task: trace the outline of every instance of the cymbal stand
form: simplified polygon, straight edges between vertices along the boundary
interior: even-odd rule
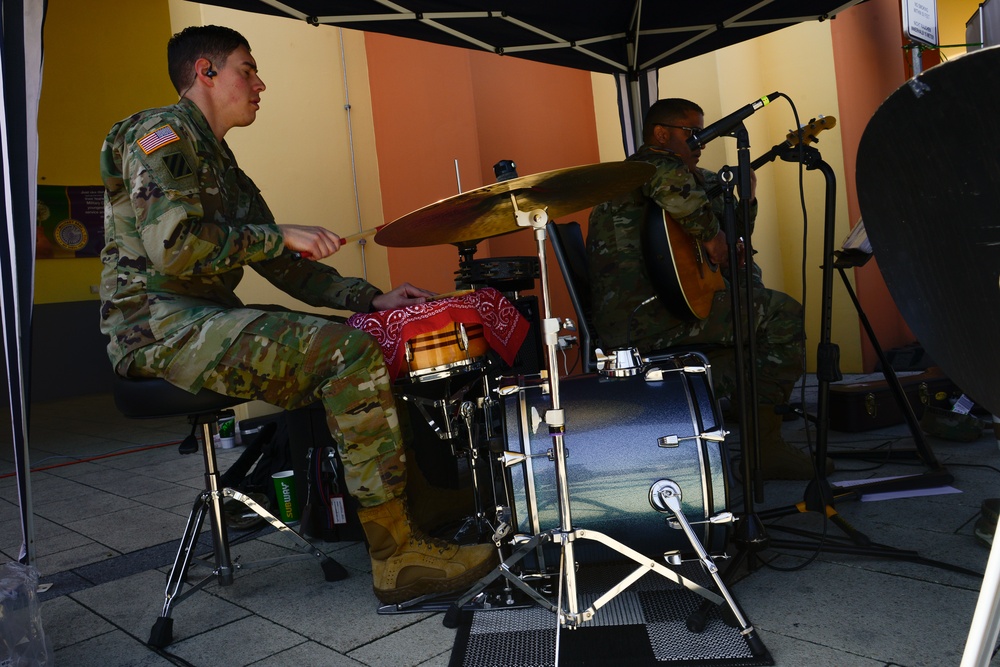
[[[592,619],[596,612],[649,572],[654,572],[694,592],[717,605],[725,603],[754,655],[763,655],[767,650],[725,586],[714,562],[700,543],[681,510],[678,487],[667,479],[650,491],[650,503],[660,511],[671,511],[699,556],[700,561],[721,592],[721,596],[600,532],[573,528],[569,488],[566,470],[565,415],[560,403],[557,346],[558,334],[561,328],[559,320],[551,316],[545,244],[548,215],[544,209],[520,211],[513,191],[510,196],[518,227],[533,228],[540,265],[543,311],[542,331],[547,353],[547,364],[552,408],[545,413],[544,420],[552,437],[553,447],[550,456],[554,460],[560,523],[559,527],[528,538],[490,574],[482,579],[454,603],[445,615],[444,626],[457,628],[460,610],[499,577],[504,577],[541,605],[556,614],[560,627],[572,629]],[[639,566],[584,610],[579,611],[574,542],[581,539],[597,541],[633,561]],[[554,604],[519,578],[510,568],[543,543],[555,542],[561,546],[558,605]]]

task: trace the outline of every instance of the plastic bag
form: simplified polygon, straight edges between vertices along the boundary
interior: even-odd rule
[[[34,567],[10,561],[0,568],[0,667],[45,667],[53,664],[51,646],[44,633],[37,594],[39,575]]]

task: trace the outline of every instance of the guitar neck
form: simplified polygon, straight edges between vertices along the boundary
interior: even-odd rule
[[[752,170],[756,170],[765,164],[774,160],[782,152],[792,147],[791,143],[787,141],[773,147],[768,151],[751,162],[750,166]]]

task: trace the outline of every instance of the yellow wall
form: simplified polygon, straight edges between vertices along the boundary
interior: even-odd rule
[[[39,111],[39,185],[100,185],[98,157],[102,141],[113,123],[136,110],[174,100],[176,96],[167,76],[164,45],[171,34],[166,2],[146,1],[139,17],[131,0],[49,0],[44,30],[45,60]],[[101,263],[95,258],[39,260],[36,264],[35,303],[96,300]],[[96,37],[114,35],[114,39]],[[82,40],[81,35],[95,36]]]
[[[966,52],[965,44],[966,40],[965,25],[976,12],[980,4],[979,0],[937,0],[939,43],[948,47],[941,49],[942,58],[947,59],[960,55]]]

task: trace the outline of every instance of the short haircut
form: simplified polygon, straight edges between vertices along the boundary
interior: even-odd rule
[[[167,45],[168,72],[172,83],[179,94],[183,95],[193,84],[195,79],[194,64],[199,58],[206,58],[216,70],[223,67],[229,55],[242,45],[250,52],[249,42],[238,32],[227,27],[208,25],[206,26],[191,26],[172,36]]]
[[[650,143],[653,137],[653,127],[658,124],[669,124],[678,122],[681,118],[691,112],[695,112],[704,115],[702,108],[692,101],[681,98],[660,99],[650,107],[644,119],[643,132],[643,139],[644,143]]]

